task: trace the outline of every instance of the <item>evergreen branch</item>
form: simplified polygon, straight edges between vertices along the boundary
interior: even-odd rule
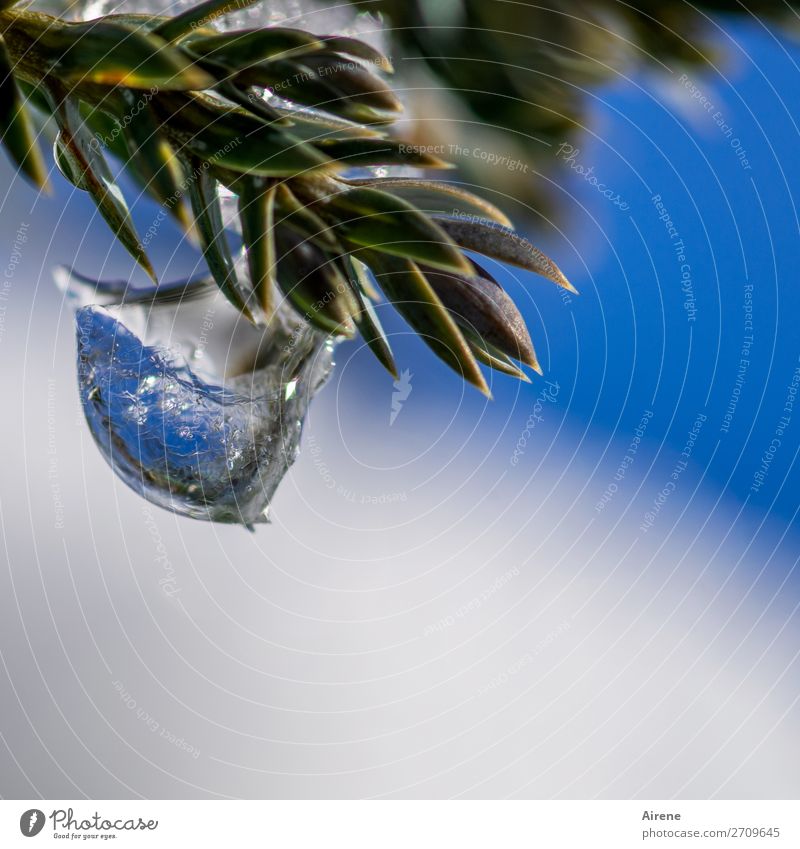
[[[106,151],[121,159],[131,176],[185,228],[194,227],[212,277],[227,299],[249,320],[266,326],[274,310],[276,286],[302,318],[325,333],[352,337],[357,330],[386,369],[397,376],[393,354],[370,301],[375,295],[369,272],[401,314],[440,358],[488,395],[479,363],[526,380],[515,361],[540,369],[520,312],[495,280],[463,251],[477,252],[536,272],[574,291],[554,263],[512,230],[507,216],[489,202],[450,183],[421,178],[348,176],[348,169],[370,167],[446,168],[448,164],[416,147],[385,137],[385,128],[401,112],[401,104],[380,74],[392,72],[388,58],[358,39],[277,27],[259,27],[222,33],[209,26],[217,17],[252,4],[250,0],[209,0],[177,16],[115,15],[78,23],[0,5],[0,127],[4,147],[20,172],[40,189],[46,186],[46,169],[36,147],[29,114],[32,104],[53,116],[59,129],[55,163],[72,184],[88,193],[119,240],[154,280],[153,269],[105,158]],[[238,275],[218,204],[220,186],[236,194],[248,274]]]

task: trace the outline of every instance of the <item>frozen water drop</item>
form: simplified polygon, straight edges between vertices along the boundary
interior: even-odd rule
[[[298,453],[302,422],[311,399],[330,373],[333,349],[325,336],[298,321],[288,307],[280,308],[267,331],[243,323],[237,311],[221,305],[208,348],[225,352],[225,358],[215,354],[212,360],[235,372],[198,371],[191,357],[191,337],[198,325],[196,311],[207,307],[207,297],[159,301],[155,293],[149,300],[139,292],[134,300],[116,304],[80,306],[76,314],[78,349],[78,378],[81,401],[92,436],[117,475],[144,498],[176,513],[198,519],[249,525],[266,521],[265,514],[275,490]],[[85,303],[88,298],[77,293],[72,302]]]

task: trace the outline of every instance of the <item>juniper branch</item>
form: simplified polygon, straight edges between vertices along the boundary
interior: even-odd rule
[[[6,6],[0,13],[0,127],[4,148],[24,176],[41,189],[47,188],[47,169],[35,143],[31,109],[40,109],[53,118],[59,130],[54,157],[64,177],[89,195],[120,241],[154,280],[156,275],[105,157],[117,156],[145,191],[168,209],[182,227],[195,229],[211,274],[226,298],[253,323],[268,326],[279,290],[302,317],[326,333],[348,336],[360,331],[382,365],[397,374],[390,346],[369,302],[375,293],[367,272],[436,354],[484,392],[489,392],[478,362],[525,379],[515,360],[539,369],[528,331],[516,307],[497,282],[463,251],[475,251],[538,273],[571,289],[556,265],[513,231],[506,215],[487,201],[449,182],[400,176],[397,166],[422,170],[448,168],[446,162],[388,136],[386,130],[403,108],[383,77],[392,65],[377,49],[355,39],[275,26],[220,32],[211,23],[251,0],[211,0],[177,16],[113,15],[78,23]],[[247,279],[240,279],[222,222],[219,195],[221,185],[236,195],[248,270]],[[391,177],[365,176],[353,169],[392,168]]]

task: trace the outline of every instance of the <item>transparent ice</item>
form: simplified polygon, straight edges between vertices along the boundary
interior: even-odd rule
[[[303,419],[310,401],[332,370],[332,341],[294,316],[289,307],[281,304],[267,328],[257,328],[247,322],[224,300],[210,280],[159,286],[158,290],[129,288],[126,283],[97,283],[66,269],[59,269],[56,280],[76,307],[79,393],[88,426],[103,455],[120,478],[143,497],[157,505],[192,518],[251,526],[265,520],[272,495],[298,453]]]

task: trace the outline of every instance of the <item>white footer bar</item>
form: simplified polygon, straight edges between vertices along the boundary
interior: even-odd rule
[[[78,844],[148,847],[279,847],[283,849],[362,849],[426,849],[432,847],[467,849],[596,849],[626,849],[633,846],[697,849],[761,849],[797,849],[800,845],[800,803],[791,801],[345,801],[24,801],[0,801],[0,847]]]

